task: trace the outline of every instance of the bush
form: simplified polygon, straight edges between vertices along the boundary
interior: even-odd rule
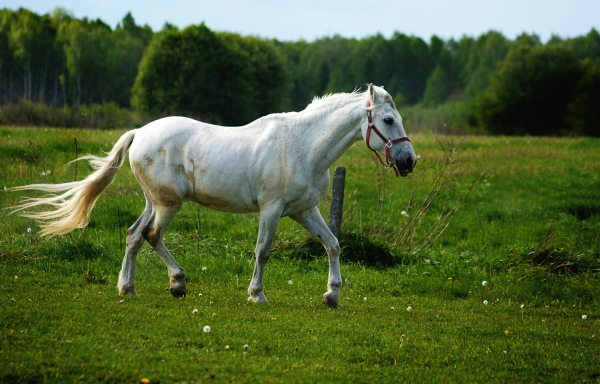
[[[46,104],[33,102],[22,99],[19,103],[0,105],[0,125],[29,126],[42,126],[68,128],[130,128],[152,120],[147,116],[137,116],[130,110],[121,108],[114,102],[102,104],[83,105],[79,108],[74,108],[69,106],[55,107]]]
[[[479,94],[477,102],[477,113],[479,121],[490,133],[511,135],[520,134],[543,135],[563,134],[569,131],[570,127],[567,122],[568,106],[575,93],[577,83],[581,75],[580,65],[571,49],[558,46],[540,46],[534,47],[522,46],[509,53],[504,61],[491,76],[489,92]]]

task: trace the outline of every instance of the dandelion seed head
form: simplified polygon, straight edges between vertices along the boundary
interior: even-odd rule
[[[406,211],[401,211],[401,215],[403,216],[407,216],[408,215]]]
[[[203,330],[205,333],[209,333],[211,331],[211,327],[207,325],[205,326],[204,326]]]
[[[197,314],[198,313],[198,309],[194,309],[192,312],[193,314]]]
[[[367,299],[366,295],[364,298],[365,302]]]
[[[199,298],[200,297],[204,295],[201,293],[198,294]]]
[[[290,279],[288,282],[289,285],[292,285],[293,283],[292,279],[291,281]]]
[[[487,299],[486,301],[485,299],[483,302],[484,305],[487,305],[488,303]]]
[[[487,285],[487,281],[483,281],[482,284],[482,286],[486,286]]]
[[[207,271],[207,267],[202,267],[202,271]]]
[[[27,232],[29,233],[33,230],[31,228],[27,228]]]
[[[521,304],[520,308],[523,309],[524,308],[524,304]]]
[[[412,307],[410,305],[408,308],[407,306],[407,311],[410,311],[408,312],[412,311]]]
[[[587,316],[586,315],[582,315],[582,319],[585,320],[587,319]]]

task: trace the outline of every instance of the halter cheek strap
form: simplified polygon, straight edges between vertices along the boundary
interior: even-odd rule
[[[394,144],[405,141],[410,141],[408,137],[403,137],[396,139],[392,140],[388,140],[376,127],[372,122],[371,110],[369,109],[371,101],[367,100],[367,107],[368,127],[366,137],[366,144],[368,148],[374,152],[385,169],[389,168],[393,168],[397,177],[400,175],[398,170],[394,164],[389,162],[389,150],[392,146]],[[372,129],[381,139],[385,144],[385,155],[386,157],[384,162],[377,151],[370,146],[370,135]]]

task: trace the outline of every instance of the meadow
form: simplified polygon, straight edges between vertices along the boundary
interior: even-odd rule
[[[0,382],[29,383],[45,382],[160,383],[233,382],[471,382],[594,381],[600,379],[600,139],[467,136],[456,137],[415,134],[410,138],[420,159],[413,175],[397,179],[392,171],[384,172],[362,142],[354,146],[334,165],[347,167],[341,244],[342,298],[339,308],[330,310],[320,302],[326,289],[328,262],[322,245],[290,219],[282,219],[264,277],[268,306],[248,303],[247,287],[252,274],[258,214],[238,215],[220,213],[186,203],[167,231],[164,243],[187,273],[188,296],[180,300],[170,296],[165,265],[146,244],[137,259],[136,298],[118,296],[116,288],[127,229],[143,211],[144,199],[127,161],[97,203],[87,229],[51,239],[40,238],[36,223],[0,210]],[[5,127],[0,127],[0,207],[7,208],[29,193],[14,193],[3,189],[36,182],[65,182],[84,178],[91,170],[85,162],[67,164],[78,155],[108,151],[125,130],[79,130]],[[329,198],[318,205],[327,219]]]

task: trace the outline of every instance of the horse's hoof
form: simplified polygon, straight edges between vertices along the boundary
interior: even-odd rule
[[[186,295],[186,290],[184,289],[174,288],[170,288],[170,291],[173,296],[177,298],[184,298]]]
[[[124,296],[138,297],[138,295],[134,287],[130,287],[132,288],[120,288],[119,291],[119,295]]]
[[[259,293],[254,295],[251,295],[248,299],[248,301],[250,301],[254,303],[268,303],[268,301],[262,292]]]
[[[323,296],[322,302],[328,307],[331,308],[337,308],[339,300],[339,297],[338,297],[331,292],[326,292]]]

